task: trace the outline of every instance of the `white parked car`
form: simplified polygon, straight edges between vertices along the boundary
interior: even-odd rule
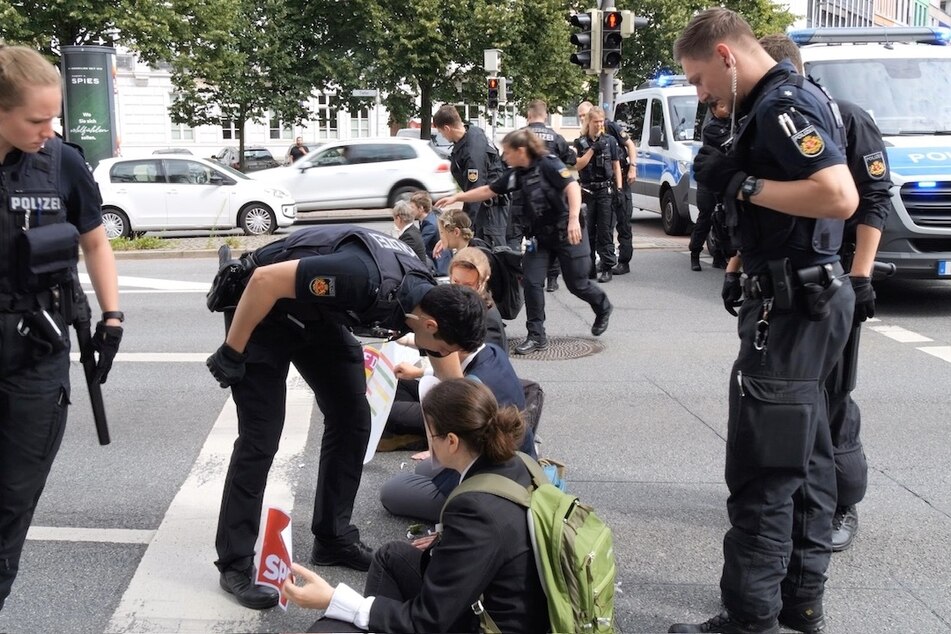
[[[285,189],[252,180],[242,173],[206,159],[176,155],[155,155],[147,158],[114,158],[101,160],[93,173],[103,197],[103,220],[108,238],[128,237],[135,233],[163,230],[222,229],[240,228],[248,235],[272,234],[278,227],[290,226],[296,218],[297,208],[294,200]]]
[[[439,157],[426,141],[388,136],[387,138],[355,139],[329,142],[312,151],[291,165],[255,172],[249,175],[254,179],[276,185],[288,190],[296,201],[300,211],[347,209],[378,209],[390,207],[398,200],[421,190],[428,191],[434,200],[448,196],[457,190],[450,172],[449,162]]]

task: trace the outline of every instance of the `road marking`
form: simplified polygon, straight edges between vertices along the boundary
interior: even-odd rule
[[[905,329],[899,326],[879,325],[871,325],[869,328],[901,343],[909,343],[930,342],[934,340],[932,339],[911,331]]]
[[[128,353],[118,352],[115,358],[115,362],[164,363],[204,363],[213,352],[199,353]],[[77,363],[80,359],[80,353],[74,352],[70,354],[70,360]]]
[[[130,276],[120,276],[118,278],[118,283],[120,287],[132,287],[146,289],[151,289],[154,291],[177,292],[207,292],[210,287],[210,282],[194,282]],[[79,273],[80,283],[90,285],[91,281],[87,273]]]
[[[260,631],[260,613],[242,607],[219,587],[214,544],[220,498],[236,432],[237,418],[233,400],[228,398],[191,471],[170,506],[142,558],[136,571],[106,629],[110,633],[135,631],[180,632],[238,631]],[[307,441],[314,398],[309,389],[292,367],[288,382],[286,418],[279,451],[271,468],[264,503],[279,506],[290,512],[293,507],[293,488],[289,476],[299,462]]]
[[[27,539],[33,541],[57,541],[111,543],[136,544],[148,544],[155,534],[154,530],[119,529],[99,528],[56,527],[40,526],[31,526],[28,531]]]
[[[931,355],[948,362],[951,362],[951,346],[932,346],[930,347],[918,347],[917,349]]]

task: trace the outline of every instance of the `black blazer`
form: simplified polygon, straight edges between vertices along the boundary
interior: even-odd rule
[[[422,236],[419,229],[413,223],[403,231],[399,237],[399,239],[411,247],[422,263],[427,263],[428,261]]]
[[[493,494],[472,492],[457,497],[450,502],[443,513],[443,532],[440,540],[424,557],[424,569],[421,591],[415,599],[404,602],[377,596],[371,606],[368,630],[394,633],[477,632],[480,625],[470,606],[482,596],[485,608],[503,633],[541,634],[549,630],[546,599],[538,574],[528,531],[526,509]],[[467,478],[478,473],[497,473],[525,485],[530,484],[530,474],[518,456],[506,462],[494,464],[481,456],[466,474]]]

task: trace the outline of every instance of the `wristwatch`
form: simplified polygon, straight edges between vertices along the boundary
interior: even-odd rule
[[[102,320],[105,321],[109,319],[116,319],[121,322],[124,322],[124,313],[120,311],[104,311],[102,314]]]
[[[751,196],[760,192],[762,188],[762,181],[754,176],[748,176],[742,183],[740,189],[744,202],[749,202]]]

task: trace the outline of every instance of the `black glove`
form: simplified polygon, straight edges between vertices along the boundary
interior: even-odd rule
[[[875,301],[876,295],[872,286],[870,277],[849,277],[855,294],[855,307],[853,321],[853,326],[856,326],[875,314]]]
[[[615,188],[613,192],[613,203],[615,207],[619,213],[625,211],[625,198],[626,192],[622,189]]]
[[[247,357],[247,353],[239,353],[225,343],[220,346],[218,350],[207,359],[206,365],[219,383],[222,388],[226,388],[242,380],[245,373],[245,361]]]
[[[576,142],[579,150],[579,155],[584,154],[587,150],[591,148],[590,142],[586,136],[580,136]]]
[[[747,176],[741,169],[735,157],[727,155],[711,146],[705,145],[700,148],[693,162],[694,175],[697,183],[722,196],[733,199]]]
[[[729,272],[724,274],[724,280],[721,292],[721,296],[725,309],[734,316],[739,316],[735,309],[742,304],[742,293],[741,278],[739,273]]]
[[[108,326],[103,321],[99,321],[96,326],[95,333],[91,341],[91,347],[98,355],[96,371],[93,377],[93,382],[103,384],[107,381],[107,377],[119,348],[124,329],[120,326]]]

